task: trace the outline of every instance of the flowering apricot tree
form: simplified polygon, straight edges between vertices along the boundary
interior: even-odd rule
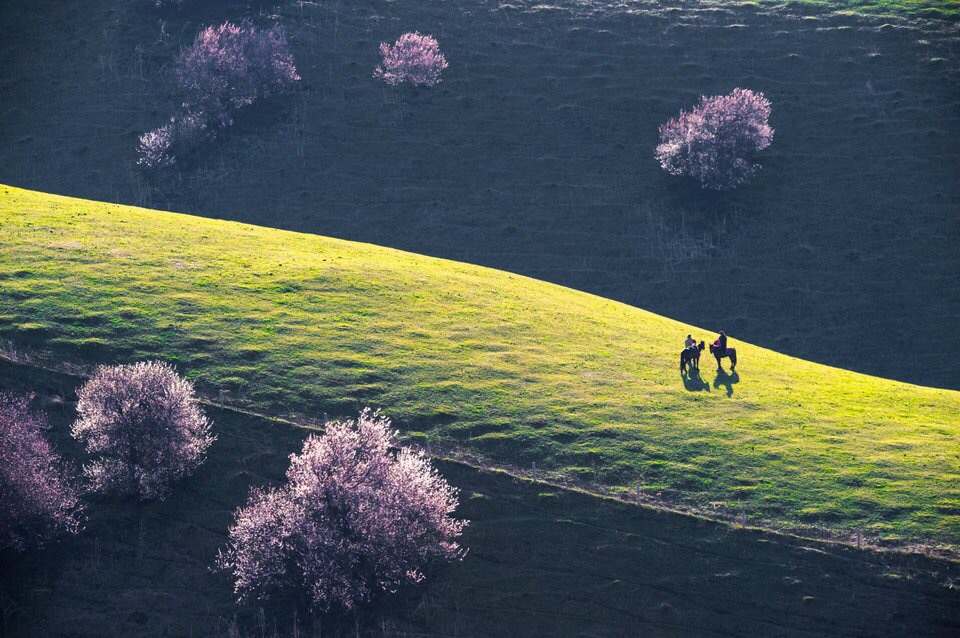
[[[438,42],[432,36],[422,35],[418,31],[402,34],[392,46],[385,42],[380,44],[380,52],[384,60],[375,70],[374,76],[393,86],[407,81],[415,86],[431,86],[441,81],[441,72],[449,66],[439,49]]]
[[[285,34],[278,25],[265,29],[259,29],[247,20],[237,25],[227,22],[217,27],[210,26],[198,33],[192,46],[182,52],[176,60],[174,73],[187,106],[191,111],[200,111],[224,125],[230,125],[232,111],[252,103],[256,100],[285,90],[299,79]]]
[[[458,504],[457,492],[431,466],[426,454],[398,446],[388,418],[365,408],[356,420],[327,423],[325,435],[307,437],[301,453],[291,455],[286,484],[275,489],[253,489],[246,505],[235,512],[235,522],[229,531],[229,545],[218,557],[218,566],[232,573],[239,599],[264,597],[277,590],[293,590],[306,596],[316,610],[348,609],[380,592],[392,592],[405,583],[422,581],[425,567],[435,561],[457,559],[464,554],[456,542],[467,522],[451,517]]]
[[[43,434],[45,422],[43,415],[30,410],[29,405],[32,397],[0,392],[0,549],[21,550],[29,546],[42,544],[61,532],[75,533],[79,530],[82,510],[77,486],[67,473],[59,455],[54,452]]]
[[[193,43],[176,58],[173,72],[183,103],[179,113],[172,116],[166,124],[140,136],[138,164],[147,168],[162,168],[175,164],[178,156],[214,138],[217,130],[232,124],[234,111],[265,97],[285,91],[299,78],[285,34],[279,26],[261,30],[246,20],[237,25],[228,22],[216,27],[210,26],[199,32]]]
[[[205,459],[205,453],[216,437],[211,434],[211,425],[200,409],[192,384],[178,375],[170,365],[162,362],[142,362],[129,365],[101,366],[78,392],[78,420],[72,425],[72,433],[95,458],[83,468],[94,490],[145,500],[165,496],[172,482],[192,473]]]
[[[714,190],[729,190],[746,181],[759,170],[760,165],[753,160],[754,154],[770,146],[774,131],[768,124],[771,107],[770,101],[760,92],[737,88],[727,95],[707,97],[702,95],[699,103],[691,112],[683,112],[660,127],[661,142],[656,149],[656,158],[667,172],[674,175],[685,175],[695,178],[706,188]]]

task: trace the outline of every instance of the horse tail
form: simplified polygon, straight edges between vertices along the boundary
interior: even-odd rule
[[[737,358],[736,351],[735,349],[731,349],[729,350],[731,361],[731,367],[735,367],[737,363]]]
[[[680,371],[683,372],[684,370],[684,354],[682,351],[680,354]]]

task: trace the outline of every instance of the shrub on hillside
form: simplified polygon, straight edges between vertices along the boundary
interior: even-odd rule
[[[143,362],[129,365],[101,366],[79,391],[78,420],[72,425],[72,433],[95,458],[83,468],[94,490],[145,500],[165,496],[172,482],[190,474],[203,462],[206,450],[215,439],[210,430],[210,423],[201,411],[191,383],[180,377],[170,365],[162,362]]]
[[[21,550],[32,545],[39,545],[61,533],[76,533],[79,529],[82,510],[79,498],[79,491],[57,454],[53,451],[43,434],[45,423],[43,415],[29,410],[32,397],[0,393],[0,550],[8,549]]]
[[[224,125],[230,125],[232,111],[252,103],[256,100],[285,90],[299,79],[285,34],[279,26],[261,30],[246,20],[237,25],[227,22],[217,27],[210,26],[199,33],[192,46],[181,53],[176,60],[174,73],[189,111],[202,113]]]
[[[417,86],[431,86],[441,81],[441,72],[449,66],[439,49],[438,42],[431,36],[413,32],[402,34],[392,46],[384,42],[380,43],[380,52],[383,57],[382,64],[375,69],[374,75],[392,86],[407,82]]]
[[[695,178],[706,188],[717,190],[729,190],[744,182],[756,173],[760,165],[753,161],[754,154],[770,146],[774,132],[768,123],[771,107],[770,101],[760,92],[737,88],[726,96],[701,96],[699,104],[690,112],[683,112],[660,127],[661,142],[656,149],[656,158],[667,172],[674,175],[685,175]]]
[[[176,158],[201,144],[211,136],[203,115],[195,112],[185,112],[179,115],[171,117],[167,124],[141,135],[138,151],[138,164],[150,168],[168,167],[176,163]]]
[[[292,590],[306,596],[316,610],[348,609],[382,591],[392,592],[405,583],[422,581],[424,568],[433,561],[457,559],[463,552],[456,542],[467,522],[451,518],[458,504],[457,493],[437,472],[423,453],[398,447],[388,419],[366,408],[356,420],[327,423],[325,435],[307,437],[301,453],[291,455],[286,484],[276,489],[253,489],[246,505],[235,512],[235,523],[229,530],[229,545],[217,560],[220,567],[232,573],[240,600],[266,596],[276,590]]]

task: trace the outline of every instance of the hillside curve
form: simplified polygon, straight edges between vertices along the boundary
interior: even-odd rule
[[[362,405],[381,406],[409,438],[479,454],[494,464],[537,469],[553,476],[594,483],[614,492],[634,491],[636,485],[668,502],[746,512],[750,519],[776,526],[827,526],[837,529],[862,529],[880,541],[924,540],[953,546],[960,541],[960,392],[921,387],[823,366],[731,339],[741,356],[736,375],[717,371],[709,354],[702,359],[702,380],[679,377],[678,350],[687,333],[708,341],[719,327],[697,328],[623,304],[521,276],[375,246],[236,223],[60,197],[0,185],[0,339],[56,362],[88,365],[156,357],[173,362],[211,396],[223,389],[227,402],[259,411],[309,420],[354,413]]]

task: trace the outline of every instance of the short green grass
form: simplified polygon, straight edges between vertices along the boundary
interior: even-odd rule
[[[382,407],[405,433],[441,446],[482,454],[496,464],[540,469],[625,492],[642,483],[646,492],[669,501],[746,512],[749,519],[776,525],[863,528],[873,537],[892,540],[925,539],[955,545],[960,539],[960,394],[875,378],[788,357],[732,339],[741,356],[737,374],[716,371],[709,354],[702,359],[703,380],[684,381],[678,373],[678,351],[687,332],[709,341],[715,329],[696,328],[622,304],[504,272],[345,241],[0,187],[0,337],[44,353],[60,362],[122,362],[154,357],[172,361],[211,395],[224,388],[229,402],[268,413],[319,421],[325,413],[348,416],[364,405]]]
[[[754,4],[772,6],[778,6],[786,9],[792,6],[809,6],[831,11],[872,16],[889,16],[906,15],[931,18],[955,18],[960,12],[960,0],[744,0],[743,4]]]
[[[234,605],[228,577],[209,570],[218,549],[224,545],[232,510],[242,504],[249,489],[282,480],[287,454],[300,448],[304,430],[227,411],[209,410],[218,437],[205,464],[162,502],[138,504],[91,498],[88,523],[80,535],[24,555],[9,565],[0,554],[0,634],[13,638],[48,636],[75,638],[223,636],[425,637],[430,636],[645,636],[771,636],[812,638],[822,636],[947,636],[960,632],[960,564],[916,555],[870,552],[726,526],[561,490],[445,461],[435,463],[446,479],[462,491],[458,515],[470,519],[462,542],[470,549],[464,561],[431,571],[425,583],[360,609],[356,616],[310,618],[287,597],[264,604]],[[51,410],[51,440],[66,457],[78,463],[82,457],[67,431],[75,416],[74,391],[77,380],[0,362],[0,390],[34,391],[41,406],[54,394],[66,400]],[[292,622],[298,612],[299,633]]]

